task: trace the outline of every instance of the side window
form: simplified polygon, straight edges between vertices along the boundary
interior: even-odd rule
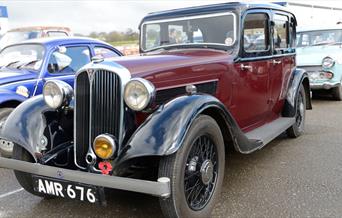
[[[120,56],[115,52],[107,48],[103,47],[95,47],[94,50],[94,52],[96,56],[100,56],[104,58],[108,58],[117,57]]]
[[[69,35],[65,32],[57,31],[50,31],[46,33],[48,34],[47,35],[50,37],[64,37]]]
[[[90,62],[90,52],[88,47],[84,46],[79,46],[81,47],[60,47],[55,51],[51,54],[48,65],[48,69],[49,73],[64,73],[68,74],[75,73],[82,67]]]
[[[274,50],[275,54],[280,54],[285,53],[285,52],[289,46],[289,24],[288,17],[284,15],[280,15],[276,14],[277,15],[274,15],[273,37],[273,43],[275,51]]]
[[[247,14],[244,21],[243,42],[244,56],[249,57],[261,56],[265,55],[269,55],[269,30],[268,26],[269,16],[265,13],[253,13],[251,14]]]

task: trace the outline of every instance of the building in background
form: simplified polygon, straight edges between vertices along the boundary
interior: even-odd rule
[[[275,3],[289,8],[290,11],[295,14],[297,19],[299,28],[303,27],[312,26],[322,26],[324,29],[324,26],[332,26],[338,23],[338,22],[342,22],[342,8],[335,7],[331,6],[331,7],[326,6],[327,3],[323,1],[303,1],[299,2],[295,1],[289,1],[287,2],[275,2]]]

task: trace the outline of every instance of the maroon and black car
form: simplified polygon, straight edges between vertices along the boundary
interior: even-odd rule
[[[162,210],[166,217],[208,217],[218,199],[223,181],[227,147],[231,147],[245,155],[256,151],[284,132],[291,138],[300,136],[304,131],[306,109],[311,109],[309,80],[305,72],[296,68],[295,55],[296,17],[280,6],[269,4],[226,3],[153,13],[145,17],[140,26],[141,34],[140,47],[142,55],[138,57],[129,57],[104,61],[98,58],[77,73],[74,90],[66,83],[59,81],[47,81],[43,96],[33,98],[20,105],[10,116],[4,126],[0,137],[15,143],[13,159],[0,158],[0,167],[14,169],[18,180],[25,190],[39,196],[51,195],[91,202],[104,202],[105,188],[121,189],[159,196]]]

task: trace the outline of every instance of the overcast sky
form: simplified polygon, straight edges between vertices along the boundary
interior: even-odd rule
[[[92,31],[103,31],[107,32],[113,30],[118,30],[123,31],[129,28],[137,30],[139,22],[146,14],[150,12],[170,9],[196,5],[217,3],[222,2],[228,2],[229,0],[224,1],[218,0],[199,0],[134,0],[90,1],[92,0],[82,1],[63,1],[41,0],[32,1],[28,0],[22,1],[14,0],[0,1],[0,6],[8,6],[9,20],[10,28],[17,27],[37,25],[58,25],[71,27],[74,33],[88,34]],[[311,3],[313,2],[317,4],[342,8],[342,1],[302,1],[302,3]]]

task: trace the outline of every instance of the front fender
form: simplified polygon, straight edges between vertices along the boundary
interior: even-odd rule
[[[44,101],[43,96],[39,95],[41,96],[33,97],[19,105],[10,115],[4,125],[2,130],[0,134],[0,138],[11,141],[23,147],[37,160],[37,156],[38,152],[37,148],[38,144],[46,126],[46,121],[44,113],[52,110],[46,105]]]
[[[117,158],[116,163],[118,165],[130,159],[145,156],[163,156],[170,155],[176,152],[181,146],[188,130],[195,119],[198,115],[210,108],[214,108],[220,115],[221,120],[227,128],[227,132],[223,132],[223,135],[230,135],[236,149],[243,153],[247,152],[255,147],[257,147],[259,142],[249,140],[241,130],[232,116],[222,103],[215,97],[208,95],[193,95],[189,96],[182,96],[174,99],[161,107],[146,119],[144,123],[139,127],[131,137],[127,144]]]

